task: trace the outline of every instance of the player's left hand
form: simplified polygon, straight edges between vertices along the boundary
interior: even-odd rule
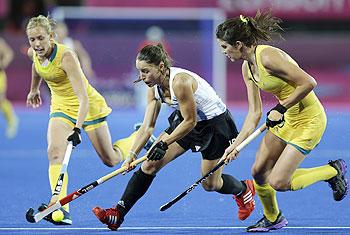
[[[70,135],[69,136],[67,139],[68,141],[72,141],[73,147],[75,147],[79,144],[81,143],[81,132],[80,128],[74,127],[73,129],[73,133]]]
[[[284,106],[278,103],[278,104],[267,113],[266,124],[267,127],[273,127],[284,122],[284,113],[288,110]]]
[[[148,160],[156,161],[162,159],[166,153],[166,151],[168,148],[168,146],[166,142],[160,141],[154,145],[149,152],[149,154],[147,156]]]
[[[41,106],[42,104],[42,102],[40,94],[40,90],[36,90],[38,91],[32,91],[27,95],[27,99],[26,102],[27,106],[31,106],[33,108],[37,108]]]

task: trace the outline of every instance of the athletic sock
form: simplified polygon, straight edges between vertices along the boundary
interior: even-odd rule
[[[136,139],[136,133],[138,132],[133,132],[129,137],[118,140],[113,144],[114,149],[119,149],[122,154],[122,160],[123,160],[128,156],[129,152],[131,149],[135,139]]]
[[[10,125],[15,122],[15,118],[16,118],[14,113],[12,105],[8,99],[4,99],[0,104],[0,107],[2,111],[4,114],[6,120],[8,124],[9,125]]]
[[[0,103],[0,109],[1,109],[3,113],[7,123],[7,127],[6,134],[7,138],[12,138],[16,135],[17,131],[18,120],[14,112],[13,106],[12,105],[9,100],[5,99]]]
[[[279,212],[278,204],[277,201],[276,196],[276,192],[269,184],[259,185],[254,181],[254,186],[258,195],[263,206],[264,212],[265,217],[271,222],[273,222],[277,219]]]
[[[118,209],[121,213],[123,217],[125,216],[134,205],[146,192],[150,186],[152,182],[155,177],[155,175],[151,175],[144,173],[141,168],[136,172],[133,175],[129,181],[127,186],[117,206]]]
[[[323,166],[311,168],[300,168],[296,169],[296,170],[292,176],[291,183],[291,190],[295,191],[298,190],[302,189],[319,181],[324,181],[329,179],[337,175],[337,170],[328,164]]]
[[[49,178],[51,190],[52,194],[53,194],[55,187],[57,183],[58,178],[61,172],[61,164],[57,164],[51,165],[50,163],[49,170]],[[59,195],[59,199],[60,199],[64,198],[67,194],[68,178],[68,173],[66,172],[64,176],[64,178],[61,190]],[[67,204],[62,207],[67,211],[68,213],[69,211],[69,204]]]
[[[221,194],[230,194],[237,195],[242,193],[245,192],[246,188],[246,185],[242,182],[238,180],[232,176],[227,174],[222,174],[221,177],[223,181],[223,184],[220,190],[215,191]]]

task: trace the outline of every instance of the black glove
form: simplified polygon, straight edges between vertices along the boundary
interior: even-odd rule
[[[152,147],[147,157],[149,161],[150,160],[159,160],[163,158],[165,154],[167,149],[168,149],[168,146],[166,142],[160,141]]]
[[[266,122],[266,126],[269,127],[273,127],[284,122],[285,121],[284,118],[284,114],[287,110],[287,108],[286,108],[282,105],[278,103],[278,104],[267,113]],[[269,115],[272,110],[275,110],[281,114],[282,114],[282,118],[279,120],[271,120],[269,119]]]
[[[81,132],[80,128],[75,127],[73,128],[73,132],[67,139],[68,141],[72,141],[73,147],[75,147],[79,144],[81,143]]]

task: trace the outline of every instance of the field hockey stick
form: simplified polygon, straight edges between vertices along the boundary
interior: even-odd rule
[[[72,141],[69,141],[68,145],[67,146],[64,158],[62,164],[60,174],[57,181],[54,191],[50,200],[49,205],[53,204],[58,201],[60,192],[61,192],[62,187],[65,173],[67,172],[67,170],[69,162],[73,147]]]
[[[225,164],[225,160],[220,160],[214,168],[201,178],[198,180],[187,189],[183,192],[167,203],[163,205],[160,207],[160,211],[165,211],[188,194],[200,184],[204,181],[216,171]],[[241,143],[234,149],[238,152],[239,152],[260,134],[265,131],[267,127],[264,123],[262,126],[261,126],[250,135]]]
[[[93,189],[105,182],[118,175],[119,174],[123,173],[126,169],[126,168],[127,167],[123,166],[108,174],[89,184],[66,196],[44,210],[35,214],[34,215],[34,210],[35,209],[31,208],[26,212],[26,218],[28,222],[33,223],[39,222],[41,220],[46,216],[50,214],[64,205],[74,200]],[[144,156],[134,161],[130,164],[131,167],[135,166],[140,163],[146,160],[147,159],[147,155]]]

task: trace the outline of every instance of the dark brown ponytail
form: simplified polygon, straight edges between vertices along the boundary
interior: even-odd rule
[[[276,17],[272,16],[271,11],[262,12],[259,10],[254,17],[245,16],[241,15],[241,16],[229,19],[217,26],[216,37],[232,45],[237,41],[241,41],[247,46],[255,45],[262,41],[272,41],[274,36],[282,38],[280,31],[284,31],[279,24],[283,21],[281,19]]]

